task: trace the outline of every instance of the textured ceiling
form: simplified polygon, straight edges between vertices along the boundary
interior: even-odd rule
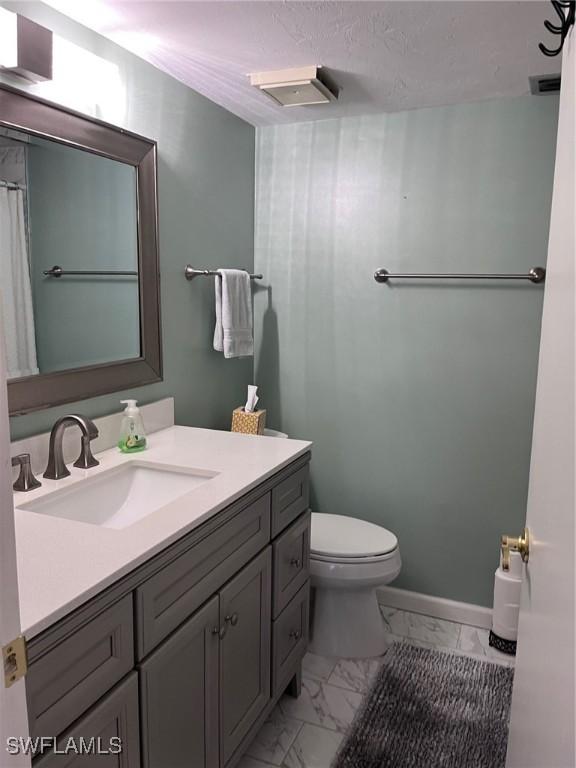
[[[548,59],[539,52],[537,42],[551,38],[543,26],[544,19],[554,17],[548,2],[453,1],[397,2],[319,0],[313,3],[300,0],[224,0],[180,2],[144,0],[47,0],[49,4],[126,47],[255,126],[459,103],[528,93],[528,76],[560,71],[560,59]],[[341,90],[337,103],[311,107],[282,108],[248,84],[248,73],[310,64],[323,64]]]

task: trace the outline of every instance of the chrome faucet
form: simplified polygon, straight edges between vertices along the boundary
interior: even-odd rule
[[[99,432],[93,421],[86,417],[79,415],[67,415],[57,420],[53,426],[50,436],[48,465],[43,477],[56,480],[71,475],[64,461],[63,452],[63,438],[66,428],[73,425],[78,425],[82,431],[81,444],[81,452],[73,466],[86,469],[97,466],[99,462],[91,453],[90,442],[98,436]]]

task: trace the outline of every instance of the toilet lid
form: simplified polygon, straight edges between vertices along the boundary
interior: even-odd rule
[[[313,513],[311,527],[311,553],[320,555],[344,558],[362,558],[388,554],[397,548],[398,544],[397,537],[391,532],[384,528],[369,522],[345,516],[323,513]]]

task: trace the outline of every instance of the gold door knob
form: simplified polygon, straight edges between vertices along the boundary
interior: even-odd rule
[[[502,535],[501,540],[502,564],[503,570],[508,571],[510,567],[510,551],[518,551],[524,563],[528,562],[530,551],[530,535],[529,530],[526,526],[523,533],[520,537],[514,537],[507,535]]]

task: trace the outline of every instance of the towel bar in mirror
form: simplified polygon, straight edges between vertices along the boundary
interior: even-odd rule
[[[0,163],[0,213],[2,220],[16,223],[9,243],[10,227],[2,227],[2,249],[11,253],[11,263],[18,266],[0,285],[5,301],[1,301],[8,363],[8,389],[10,413],[14,415],[159,381],[162,377],[157,228],[157,179],[156,142],[0,84],[0,161],[9,153],[12,163]]]

